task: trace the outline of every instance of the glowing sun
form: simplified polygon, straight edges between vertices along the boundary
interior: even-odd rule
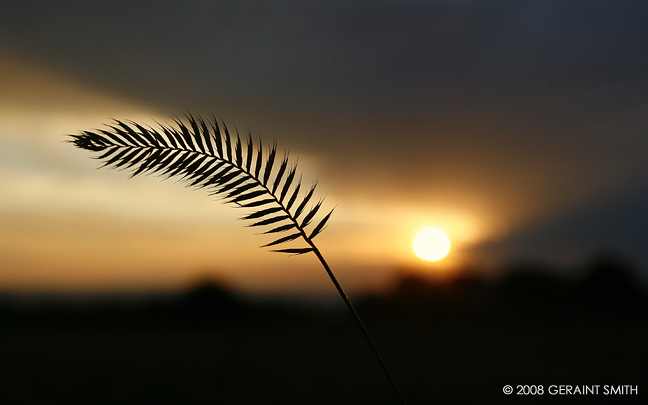
[[[418,233],[414,239],[413,244],[413,248],[417,256],[424,260],[433,261],[439,260],[446,256],[450,249],[450,239],[440,228],[425,228]]]

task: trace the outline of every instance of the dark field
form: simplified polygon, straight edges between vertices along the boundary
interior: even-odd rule
[[[325,310],[271,302],[246,301],[217,286],[204,285],[183,296],[158,297],[131,306],[108,302],[91,306],[54,304],[26,307],[6,297],[0,309],[0,403],[14,404],[170,404],[181,403],[240,404],[394,404],[398,402],[352,318],[343,309]],[[601,261],[591,267],[584,278],[567,283],[534,268],[518,269],[496,283],[465,276],[444,287],[406,276],[389,296],[356,298],[358,310],[409,404],[495,403],[648,403],[648,298],[618,262]],[[549,385],[599,385],[599,395],[549,395]],[[604,385],[630,385],[638,388],[638,395],[603,395]],[[543,385],[544,395],[531,396],[516,395],[518,385]],[[515,388],[513,395],[505,396],[501,390],[507,383]]]

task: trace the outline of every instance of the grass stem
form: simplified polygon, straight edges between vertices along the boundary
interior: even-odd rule
[[[406,405],[406,402],[380,354],[364,325],[362,321],[351,302],[334,275],[329,266],[318,249],[309,238],[307,240],[314,252],[324,267],[327,273],[356,321],[372,350],[391,386],[402,404]]]

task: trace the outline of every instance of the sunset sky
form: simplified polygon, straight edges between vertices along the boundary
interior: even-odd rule
[[[289,150],[308,183],[319,180],[318,192],[326,196],[325,208],[337,207],[328,227],[315,241],[344,286],[353,291],[384,286],[399,270],[412,269],[429,274],[448,274],[469,265],[491,270],[516,260],[532,260],[565,267],[580,266],[599,252],[617,252],[635,264],[641,278],[648,280],[648,5],[645,1],[474,1],[470,0],[300,1],[152,1],[138,0],[103,2],[21,0],[1,2],[0,13],[0,291],[103,291],[181,288],[209,276],[249,292],[333,292],[327,276],[313,255],[289,257],[258,248],[269,241],[237,219],[244,213],[172,180],[144,176],[130,179],[127,172],[100,169],[91,154],[65,142],[66,135],[101,127],[115,117],[154,125],[187,111],[221,117],[227,124]],[[437,262],[425,262],[415,256],[411,243],[417,231],[427,226],[439,227],[449,235],[452,245],[449,256]]]

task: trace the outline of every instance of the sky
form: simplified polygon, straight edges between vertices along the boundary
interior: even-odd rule
[[[343,284],[352,291],[383,287],[403,268],[439,277],[469,267],[492,271],[514,260],[532,260],[564,268],[567,274],[600,252],[618,253],[632,262],[640,279],[648,280],[648,52],[648,4],[642,1],[473,1],[469,0],[301,1],[125,1],[100,2],[22,0],[0,4],[0,277],[0,291],[179,289],[205,278],[214,278],[241,290],[257,292],[328,292],[331,283],[313,255],[288,257],[257,248],[267,241],[237,220],[242,212],[219,203],[216,198],[174,182],[103,169],[86,153],[65,142],[66,135],[101,127],[114,118],[153,124],[187,112],[218,115],[229,125],[290,150],[308,182],[317,180],[327,208],[337,207],[328,228],[315,240]],[[426,226],[442,227],[452,241],[451,253],[441,261],[429,263],[415,257],[411,244],[416,232]]]

